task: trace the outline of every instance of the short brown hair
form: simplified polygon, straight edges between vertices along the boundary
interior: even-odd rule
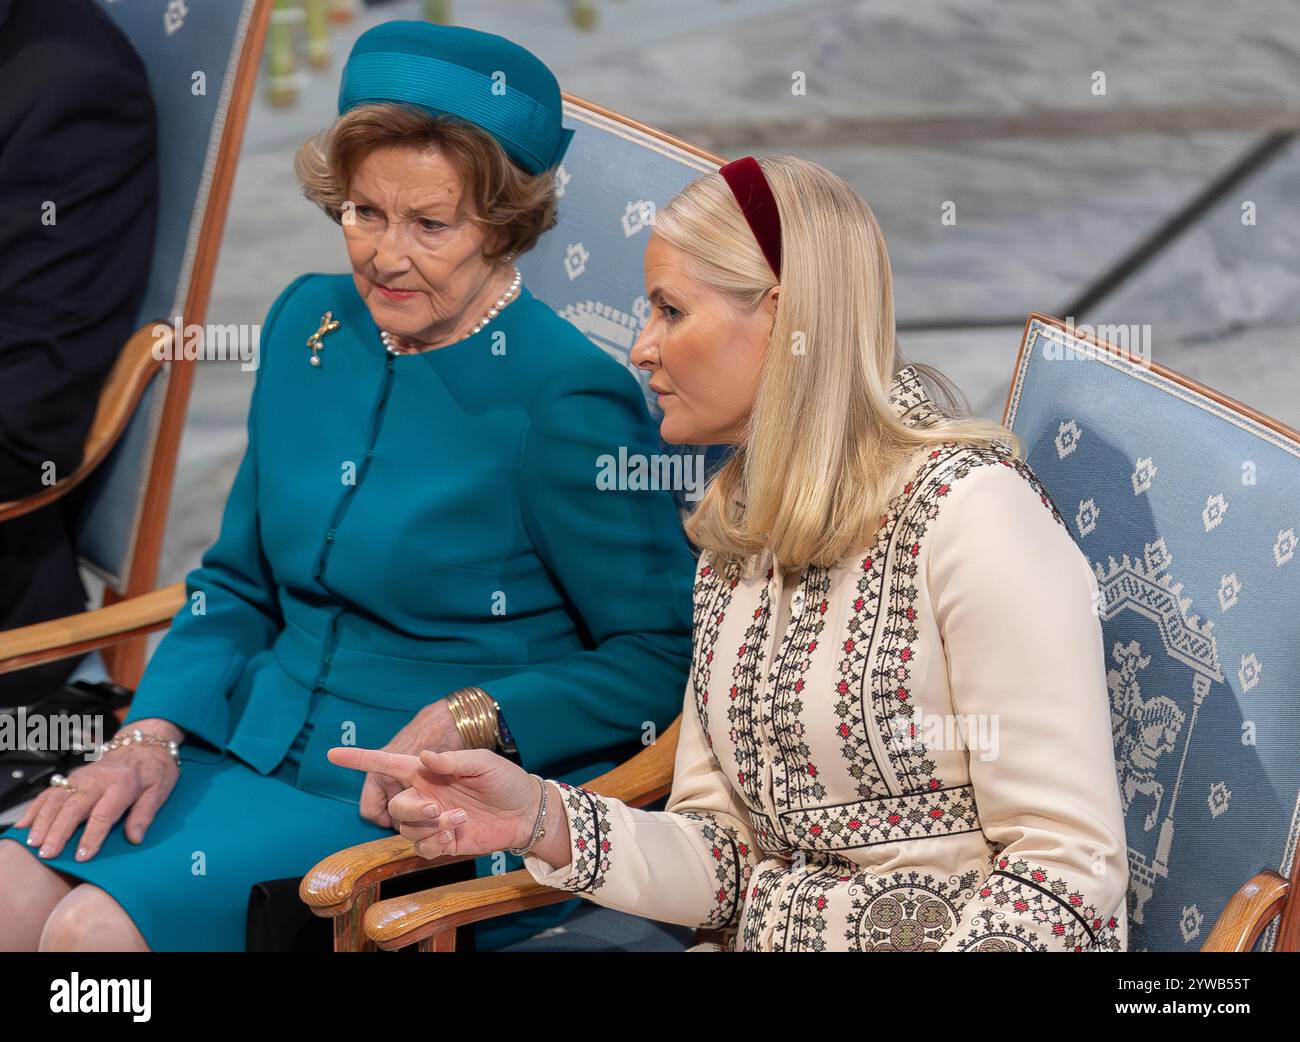
[[[474,216],[497,234],[497,246],[484,248],[484,258],[491,263],[512,252],[517,256],[532,248],[544,232],[556,224],[556,194],[553,171],[532,175],[515,164],[494,137],[477,126],[451,116],[434,116],[412,106],[390,103],[361,105],[343,114],[331,127],[307,140],[295,155],[294,168],[306,196],[339,224],[351,178],[366,155],[379,147],[439,148],[453,166],[465,187],[462,203],[472,201]]]

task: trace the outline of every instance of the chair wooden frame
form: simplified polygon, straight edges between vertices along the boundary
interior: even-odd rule
[[[0,522],[26,514],[63,497],[82,484],[106,458],[118,442],[150,382],[165,371],[166,382],[158,432],[152,450],[135,543],[121,591],[105,586],[102,611],[148,594],[155,588],[179,450],[194,376],[194,362],[158,352],[169,361],[159,361],[146,349],[167,333],[154,336],[152,321],[131,336],[101,389],[96,414],[86,440],[80,466],[56,484],[24,498],[0,504]],[[273,0],[256,0],[236,71],[182,309],[185,324],[204,322],[248,114],[254,91]],[[91,612],[0,634],[2,642],[11,636],[29,646],[20,665],[0,660],[0,673],[75,655],[88,648],[36,650],[27,632],[49,625],[73,638],[84,628],[94,631],[99,624],[86,618]],[[91,645],[104,650],[105,665],[112,680],[131,689],[137,686],[144,670],[146,647],[144,637],[128,636]]]

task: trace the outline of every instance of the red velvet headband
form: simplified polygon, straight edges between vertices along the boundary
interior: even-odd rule
[[[781,228],[779,211],[774,196],[757,160],[751,156],[745,156],[721,166],[718,171],[728,183],[756,240],[775,275],[780,279],[781,259]]]

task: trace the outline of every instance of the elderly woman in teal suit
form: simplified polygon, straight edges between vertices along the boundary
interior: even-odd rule
[[[597,459],[618,449],[654,453],[658,435],[633,376],[532,295],[511,262],[555,222],[554,170],[568,143],[556,80],[535,56],[497,36],[418,22],[387,22],[360,37],[342,77],[339,121],[300,151],[296,165],[307,194],[342,225],[352,273],[302,275],[277,296],[262,327],[260,364],[248,420],[249,443],[225,509],[219,538],[187,580],[188,600],[152,658],[119,738],[33,802],[16,829],[0,837],[0,948],[242,949],[250,885],[302,873],[333,850],[392,833],[386,803],[401,787],[381,774],[362,776],[327,762],[327,748],[353,744],[407,753],[485,747],[516,754],[528,769],[581,782],[622,760],[651,723],[662,729],[677,712],[689,657],[691,558],[668,493],[598,489]],[[479,944],[494,947],[556,921],[550,909],[524,915]]]

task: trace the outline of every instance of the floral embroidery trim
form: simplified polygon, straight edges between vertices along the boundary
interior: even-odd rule
[[[940,789],[945,785],[922,743],[914,740],[914,709],[910,684],[918,655],[928,652],[918,644],[917,616],[919,560],[927,532],[938,517],[953,487],[978,468],[997,464],[1016,470],[1039,494],[1040,500],[1064,528],[1066,524],[1030,468],[1004,449],[946,443],[930,452],[926,462],[891,504],[881,528],[888,528],[889,518],[897,518],[896,531],[886,532],[888,552],[878,542],[876,551],[889,565],[889,590],[876,601],[856,602],[854,608],[866,613],[879,612],[872,625],[883,615],[882,635],[873,664],[872,710],[875,729],[883,738],[889,760],[899,787],[905,792]],[[864,699],[847,705],[847,720],[866,741]],[[842,673],[856,671],[846,658]],[[910,494],[913,498],[904,507],[902,499]],[[862,650],[872,647],[869,639]]]
[[[839,720],[834,732],[841,742],[840,753],[849,765],[849,774],[855,781],[857,794],[865,800],[889,795],[883,773],[872,749],[865,725],[866,718],[861,689],[869,652],[874,641],[879,618],[877,607],[886,558],[888,519],[887,515],[881,521],[881,532],[876,543],[861,561],[852,612],[845,625],[846,637],[841,646],[843,654],[838,667],[838,677],[835,682],[835,713]]]
[[[933,426],[941,417],[925,389],[914,366],[908,365],[898,371],[894,378],[889,397],[891,407],[900,420],[908,426],[923,428]]]
[[[1008,453],[999,449],[948,444],[929,453],[933,466],[926,467],[902,490],[907,493],[920,489],[906,509],[893,542],[889,595],[880,606],[887,619],[878,651],[872,696],[875,726],[885,740],[887,753],[899,784],[904,791],[942,788],[943,780],[935,774],[935,764],[922,743],[913,740],[915,711],[910,685],[917,656],[929,652],[918,644],[917,616],[919,560],[925,537],[940,513],[952,488],[978,468],[1007,462]]]
[[[753,871],[749,884],[748,899],[740,929],[738,948],[745,951],[762,951],[772,931],[769,919],[768,908],[772,897],[788,874],[788,866],[781,864]]]
[[[718,886],[713,895],[713,903],[707,916],[697,925],[701,927],[734,927],[738,921],[745,891],[755,859],[754,853],[747,843],[737,837],[735,830],[720,824],[713,815],[696,812],[682,812],[682,816],[702,823],[698,833],[707,842],[707,851],[713,863],[714,873]]]
[[[1064,519],[1051,496],[1027,462],[1017,459],[1007,459],[1000,461],[1003,465],[1011,468],[1021,475],[1039,496],[1040,500],[1059,524],[1069,532],[1069,526]]]
[[[972,832],[980,829],[973,785],[909,793],[898,796],[847,804],[803,808],[782,812],[779,817],[782,829],[801,849],[832,850],[856,849],[883,843]]]
[[[589,790],[558,781],[557,786],[562,790],[568,809],[573,854],[570,872],[560,888],[580,893],[597,891],[604,884],[611,866],[610,855],[610,808],[604,799]]]
[[[876,877],[866,872],[858,872],[847,885],[852,896],[849,924],[845,937],[852,951],[938,951],[959,922],[961,909],[969,899],[979,878],[978,872],[973,870],[943,881],[928,873],[912,870],[904,874]]]
[[[773,759],[773,778],[774,796],[781,805],[792,806],[824,800],[827,792],[806,740],[806,728],[803,717],[806,677],[819,647],[830,605],[831,575],[828,569],[810,567],[794,595],[803,601],[801,611],[796,613],[792,602],[792,619],[780,654],[775,657],[768,684],[772,733],[778,753]]]
[[[725,614],[739,581],[739,577],[722,575],[705,554],[705,558],[696,574],[693,622],[694,638],[692,672],[697,709],[706,743],[712,751],[713,742],[708,721],[709,684],[711,679],[711,667]]]
[[[926,526],[915,514],[924,511],[936,517],[940,502],[952,486],[945,480],[933,480],[920,492],[926,481],[953,459],[961,460],[974,449],[947,442],[931,451],[915,474],[892,499],[880,521],[876,542],[861,560],[858,582],[835,686],[836,735],[862,800],[885,798],[892,794],[871,745],[867,701],[871,700],[872,728],[886,735],[910,734],[913,711],[909,684],[916,652],[917,628],[917,563]],[[886,747],[898,785],[906,791],[943,788],[943,780],[933,775],[934,763],[926,758],[910,763],[921,751],[910,741],[902,749]],[[871,694],[867,693],[868,656],[876,647],[871,664]],[[890,577],[888,597],[882,589],[886,574]],[[884,634],[877,648],[877,633]]]
[[[963,941],[955,950],[963,952],[1048,952],[1050,947],[1024,922],[993,915],[992,911],[984,910],[974,916],[970,939]]]
[[[764,812],[751,807],[747,809],[756,843],[761,851],[770,855],[792,856],[796,851],[772,818]]]
[[[766,581],[760,590],[759,601],[736,654],[736,661],[732,671],[732,683],[728,691],[727,719],[729,726],[728,737],[731,743],[736,770],[736,787],[751,807],[762,807],[764,803],[761,788],[761,759],[759,749],[760,729],[771,733],[770,698],[758,705],[757,679],[760,674],[760,659],[767,647],[772,619],[768,586]],[[756,708],[763,714],[756,716]],[[771,578],[770,568],[766,579]]]
[[[984,930],[975,936],[982,939],[990,932],[995,910],[1005,908],[1011,914],[1034,925],[1039,936],[1045,932],[1059,949],[1064,951],[1121,950],[1117,917],[1099,915],[1096,908],[1086,902],[1086,895],[1062,877],[1052,877],[1044,867],[1027,861],[998,855],[995,861],[996,866],[976,893],[976,900],[987,906],[976,915],[984,918]]]

